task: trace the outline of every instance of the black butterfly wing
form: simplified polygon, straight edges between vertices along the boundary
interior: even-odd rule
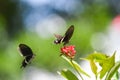
[[[24,44],[19,44],[19,49],[21,53],[24,57],[31,55],[33,55],[32,49],[26,45]]]
[[[21,69],[22,68],[24,67],[24,69],[27,65],[28,64],[25,59],[22,61]]]
[[[29,56],[25,57],[25,58],[22,63],[21,68],[24,67],[25,68],[30,62],[34,55]]]
[[[64,42],[64,45],[68,43],[72,36],[74,31],[74,27],[75,26],[71,25],[66,32],[64,36],[64,38],[62,42]]]
[[[29,56],[28,56],[25,58],[26,62],[30,63],[31,59],[35,56],[33,55]]]

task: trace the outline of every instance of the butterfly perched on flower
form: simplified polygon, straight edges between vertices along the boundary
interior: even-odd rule
[[[22,62],[21,68],[24,67],[25,67],[30,63],[34,56],[33,52],[31,48],[25,44],[19,44],[19,50],[21,54],[24,58],[24,60]]]
[[[71,38],[73,34],[74,30],[74,26],[72,24],[67,30],[65,34],[63,35],[65,36],[57,35],[59,34],[54,34],[57,39],[55,40],[54,41],[55,44],[60,44],[62,41],[65,46],[68,42],[69,44],[69,41]]]

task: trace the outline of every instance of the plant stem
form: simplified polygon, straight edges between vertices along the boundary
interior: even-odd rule
[[[74,64],[71,58],[71,62],[74,68],[82,80],[84,80],[82,76],[77,69]]]
[[[97,76],[95,76],[96,80],[97,80]]]

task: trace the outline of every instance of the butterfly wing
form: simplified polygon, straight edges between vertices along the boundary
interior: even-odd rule
[[[58,39],[54,40],[55,45],[56,44],[60,44],[63,38],[63,36],[56,34],[53,35]]]
[[[21,69],[22,68],[24,67],[24,69],[27,65],[28,64],[25,59],[22,61]]]
[[[74,27],[75,26],[71,25],[66,32],[64,36],[64,38],[62,42],[64,42],[64,45],[68,43],[72,36],[74,31]]]
[[[63,36],[56,34],[53,35],[58,39],[64,38],[63,37]]]
[[[25,57],[25,58],[22,63],[21,68],[24,67],[25,68],[30,62],[34,55],[29,56]]]
[[[21,53],[21,55],[25,57],[31,55],[33,55],[32,49],[26,45],[24,44],[19,44],[19,49]]]

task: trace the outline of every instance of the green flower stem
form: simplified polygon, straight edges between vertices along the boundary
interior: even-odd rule
[[[97,76],[95,74],[95,79],[97,80]]]
[[[73,66],[73,67],[76,71],[82,80],[84,80],[82,76],[77,69],[74,64],[72,60],[73,59],[70,60]]]

